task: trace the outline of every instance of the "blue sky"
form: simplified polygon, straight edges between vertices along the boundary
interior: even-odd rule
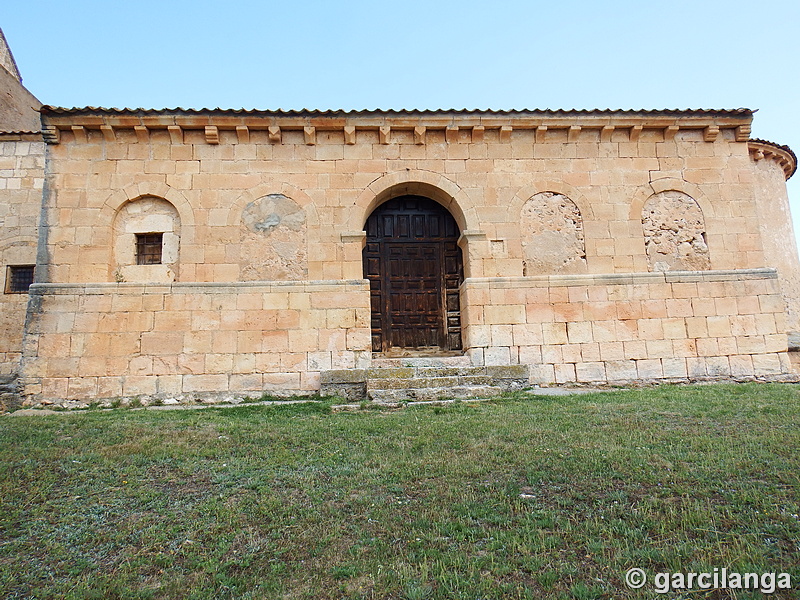
[[[338,1],[172,1],[104,2],[85,0],[24,2],[7,0],[0,12],[0,23],[23,77],[24,83],[43,103],[65,106],[297,109],[574,108],[757,108],[752,134],[800,150],[800,79],[796,62],[800,53],[800,2],[760,3],[739,0],[539,1],[405,0],[401,2]],[[789,181],[796,230],[800,233],[800,177]]]

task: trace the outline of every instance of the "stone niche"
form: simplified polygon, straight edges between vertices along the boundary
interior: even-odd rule
[[[240,229],[240,256],[241,264],[240,277],[242,281],[261,281],[302,280],[307,279],[308,271],[307,248],[307,225],[305,212],[294,200],[282,194],[271,194],[255,200],[244,207]]]
[[[586,258],[582,218],[580,211],[574,202],[565,195],[552,192],[542,192],[536,194],[526,201],[521,212],[521,225],[523,256],[523,272],[524,276],[564,273],[580,273],[586,271]]]
[[[701,208],[691,196],[679,191],[665,191],[652,195],[643,206],[642,220],[649,271],[710,270],[710,260],[706,237],[704,218]]]
[[[175,281],[178,275],[179,266],[180,218],[176,209],[171,203],[161,198],[147,196],[128,202],[120,208],[114,222],[114,251],[115,263],[112,275],[116,282],[137,282],[146,283],[151,282],[166,283]],[[162,233],[161,264],[137,264],[137,234],[151,234]]]

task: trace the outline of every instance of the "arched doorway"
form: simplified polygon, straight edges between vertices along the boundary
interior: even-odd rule
[[[433,352],[461,350],[461,340],[459,287],[463,279],[463,265],[461,251],[457,244],[459,233],[458,225],[447,209],[434,201],[421,196],[407,195],[391,199],[374,210],[366,222],[366,245],[363,252],[364,277],[370,281],[372,348],[373,352],[386,352],[397,349]]]

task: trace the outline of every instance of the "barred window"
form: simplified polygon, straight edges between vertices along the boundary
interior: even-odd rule
[[[162,263],[162,245],[163,233],[148,233],[146,234],[136,234],[136,259],[138,265],[153,265]]]
[[[34,280],[34,265],[9,265],[7,271],[5,293],[27,293],[30,286]]]

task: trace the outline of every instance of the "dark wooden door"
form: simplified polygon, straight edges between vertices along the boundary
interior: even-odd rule
[[[364,275],[370,282],[372,322],[372,349],[378,352],[395,348],[456,350],[461,349],[460,310],[458,289],[463,278],[461,251],[457,244],[459,229],[454,219],[444,207],[429,199],[417,196],[403,196],[386,202],[373,212],[366,224],[367,239],[363,257]]]

